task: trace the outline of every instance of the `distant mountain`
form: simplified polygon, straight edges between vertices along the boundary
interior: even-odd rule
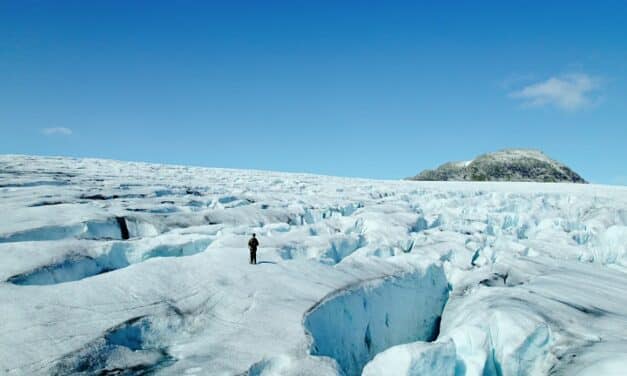
[[[434,170],[426,170],[415,176],[407,179],[411,180],[434,181],[517,181],[540,182],[558,182],[587,183],[581,176],[563,164],[550,158],[539,150],[527,149],[506,149],[500,151],[484,154],[470,161],[445,163]]]

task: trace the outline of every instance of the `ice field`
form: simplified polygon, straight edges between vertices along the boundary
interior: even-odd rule
[[[627,375],[627,187],[571,184],[384,181],[256,171],[196,168],[88,159],[0,156],[0,375],[137,374],[180,375],[522,375]],[[246,243],[253,232],[259,237],[258,265],[249,265]]]

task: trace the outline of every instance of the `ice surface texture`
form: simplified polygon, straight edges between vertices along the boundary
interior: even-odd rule
[[[336,359],[346,374],[359,374],[365,364],[380,352],[392,346],[419,340],[426,341],[434,340],[438,336],[441,314],[448,296],[448,284],[442,269],[431,267],[423,273],[416,273],[399,276],[391,276],[384,279],[363,282],[356,286],[351,286],[328,297],[312,308],[305,318],[305,326],[314,338],[312,353],[316,355],[326,355]]]
[[[0,156],[0,294],[0,375],[88,374],[241,375],[554,375],[623,375],[627,360],[627,187],[563,184],[378,181],[297,174],[169,166],[88,159]],[[254,231],[260,239],[257,266],[248,265],[247,240]]]

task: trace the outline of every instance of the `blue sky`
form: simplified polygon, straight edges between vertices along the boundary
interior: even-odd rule
[[[482,153],[509,147],[535,147],[564,162],[593,182],[627,185],[627,2],[527,1],[472,2],[417,1],[407,2],[321,1],[251,2],[1,1],[0,10],[0,153],[83,156],[222,167],[249,168],[379,178],[402,178],[450,160],[465,160]]]

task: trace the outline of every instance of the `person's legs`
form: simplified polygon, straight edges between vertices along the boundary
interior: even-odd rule
[[[256,256],[256,252],[255,250],[252,254],[252,262],[253,264],[257,264]]]
[[[252,264],[253,264],[254,253],[253,250],[250,250],[250,254],[249,263]]]

